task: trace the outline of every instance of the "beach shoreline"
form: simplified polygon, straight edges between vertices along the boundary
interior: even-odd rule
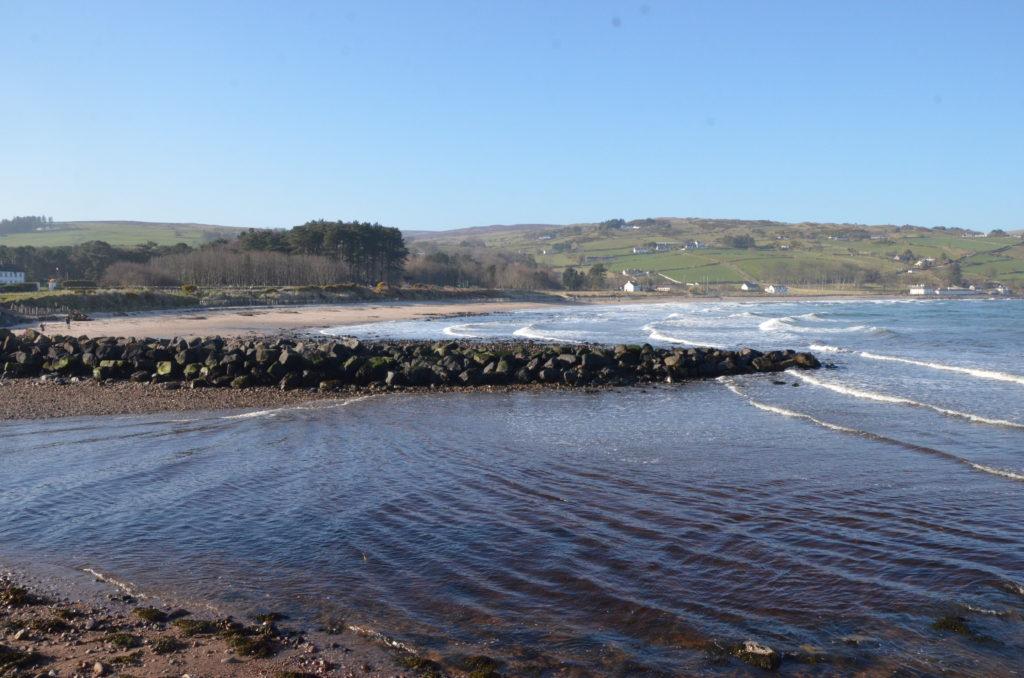
[[[402,675],[409,664],[428,661],[406,647],[373,630],[347,624],[344,619],[324,619],[315,628],[294,625],[271,608],[248,614],[208,600],[194,600],[150,592],[87,566],[73,569],[44,562],[0,560],[0,598],[4,631],[0,631],[0,674],[13,669],[14,675],[283,676],[345,675],[390,676]]]
[[[770,304],[819,300],[840,301],[872,299],[885,300],[908,299],[898,295],[797,295],[776,297],[748,296],[697,297],[686,295],[629,295],[621,293],[577,294],[556,299],[532,300],[511,299],[479,301],[475,300],[370,302],[335,304],[184,309],[95,314],[93,320],[73,321],[69,330],[61,323],[48,323],[47,329],[75,336],[126,336],[159,338],[217,336],[236,338],[267,336],[300,336],[316,334],[325,329],[376,323],[419,320],[435,320],[479,316],[497,313],[589,305],[609,306],[643,304],[759,303]],[[17,325],[9,328],[16,333],[40,327],[36,323]]]

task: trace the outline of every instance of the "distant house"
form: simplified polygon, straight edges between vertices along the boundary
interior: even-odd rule
[[[670,251],[675,247],[675,243],[667,243],[663,242],[661,243],[656,243],[654,250],[658,252],[666,252]]]
[[[784,295],[789,293],[788,287],[784,285],[780,284],[771,284],[765,288],[765,292],[769,294],[780,295]]]
[[[632,247],[632,254],[648,254],[652,252],[652,249],[648,247],[636,246]]]
[[[622,290],[628,293],[648,291],[649,288],[645,285],[637,281],[633,280],[629,280],[623,285]]]
[[[936,263],[935,259],[931,257],[927,257],[919,260],[914,264],[915,268],[924,269],[930,268]]]
[[[702,249],[706,248],[706,244],[700,241],[689,241],[680,249],[687,250]]]
[[[672,292],[674,288],[672,286],[664,285],[655,287],[655,291],[665,293]]]
[[[25,282],[25,272],[0,270],[0,285],[11,284],[19,284]]]
[[[976,291],[968,288],[953,286],[951,287],[947,287],[939,288],[935,291],[936,295],[946,297],[957,297],[974,296],[980,293]]]
[[[912,296],[931,296],[935,294],[935,288],[929,285],[914,285],[909,288],[909,294]]]
[[[748,292],[758,292],[762,291],[760,285],[756,283],[747,281],[748,282],[743,282],[740,286],[740,290]]]

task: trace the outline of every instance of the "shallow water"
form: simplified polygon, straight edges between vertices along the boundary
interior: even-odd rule
[[[915,671],[993,675],[1018,670],[1024,639],[1024,370],[1020,359],[1024,303],[988,302],[709,304],[563,308],[463,319],[345,328],[362,336],[445,337],[454,331],[491,337],[513,336],[520,329],[562,341],[688,341],[728,346],[814,348],[838,369],[611,391],[389,395],[273,411],[0,424],[4,491],[0,497],[0,555],[98,569],[154,591],[212,599],[245,610],[281,609],[304,621],[329,616],[372,627],[438,654],[482,653],[508,660],[512,673],[571,665],[600,674],[735,672],[741,665],[714,657],[707,645],[755,638],[787,652],[812,644],[832,662],[810,666],[788,659],[783,672],[886,671],[899,665]],[[984,640],[934,630],[931,623],[945,614],[962,615]]]

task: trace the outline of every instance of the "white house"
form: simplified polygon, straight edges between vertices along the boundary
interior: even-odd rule
[[[632,247],[632,254],[648,254],[652,252],[652,249],[648,247],[636,246]]]
[[[782,295],[788,294],[789,290],[785,285],[779,284],[771,284],[765,288],[765,292],[769,294]]]
[[[740,290],[748,292],[761,292],[761,287],[756,283],[750,281],[741,283]]]
[[[940,288],[935,291],[936,295],[947,297],[959,297],[974,296],[980,293],[970,289],[956,286],[952,286],[950,287],[946,287]]]
[[[9,284],[19,284],[25,282],[25,272],[0,270],[0,285]]]
[[[650,289],[645,285],[637,281],[633,280],[629,280],[623,285],[622,290],[627,293],[648,291],[646,290]]]
[[[914,285],[909,288],[909,294],[912,296],[930,296],[936,294],[935,288],[929,285]]]

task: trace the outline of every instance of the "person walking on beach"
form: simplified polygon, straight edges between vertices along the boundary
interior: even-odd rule
[[[45,333],[45,322],[41,321],[40,324],[40,331],[41,333]]]
[[[70,330],[71,328],[71,316],[72,315],[68,314],[65,320],[67,329]]]

